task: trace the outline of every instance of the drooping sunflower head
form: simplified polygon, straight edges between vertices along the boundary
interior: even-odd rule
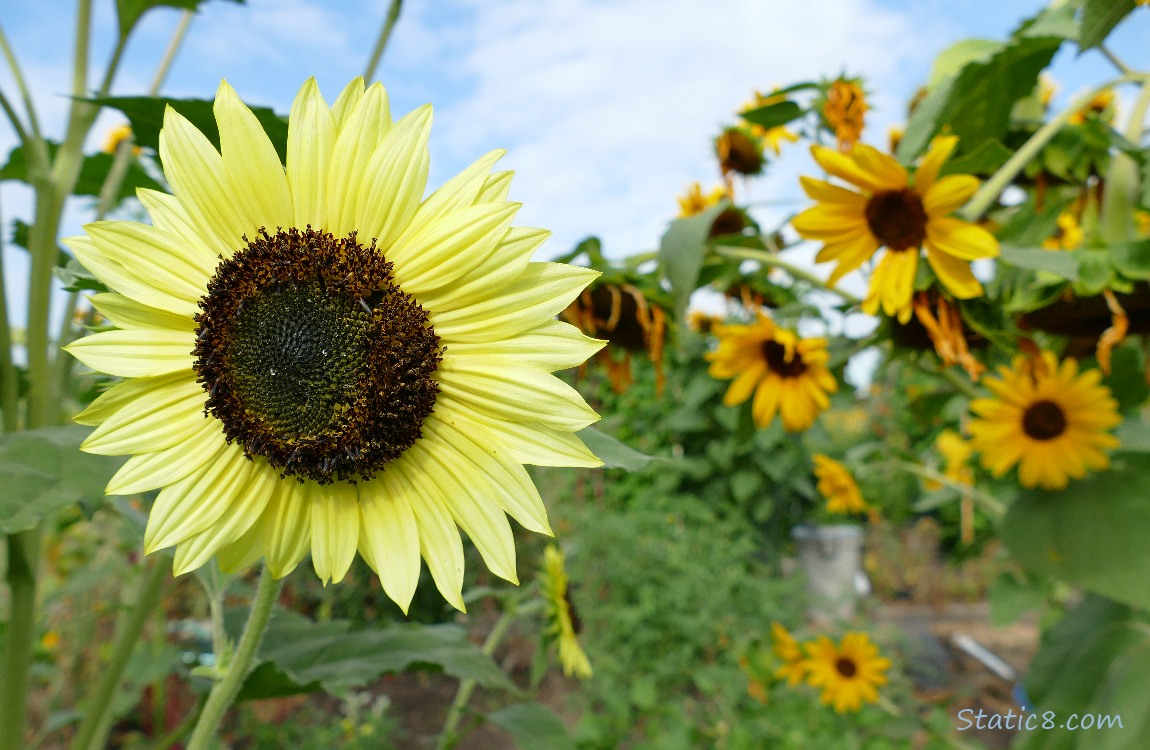
[[[427,106],[393,122],[384,88],[355,80],[329,108],[313,80],[303,85],[290,112],[285,165],[252,112],[224,82],[214,102],[219,148],[169,107],[158,145],[173,195],[139,191],[153,225],[114,221],[86,225],[86,235],[66,241],[81,262],[115,291],[94,296],[91,303],[118,328],[79,339],[67,349],[91,368],[124,378],[76,418],[97,428],[83,445],[89,452],[132,456],[107,487],[113,495],[158,490],[144,539],[147,551],[175,546],[175,573],[191,571],[215,555],[226,570],[238,569],[263,558],[276,577],[288,574],[307,554],[323,582],[342,580],[357,552],[380,574],[385,592],[405,610],[418,582],[421,555],[444,598],[462,610],[463,528],[493,573],[515,582],[515,550],[507,514],[529,529],[550,534],[545,509],[522,464],[597,466],[598,462],[572,433],[598,418],[576,393],[550,373],[580,364],[602,346],[554,317],[598,274],[587,269],[529,260],[548,232],[510,225],[520,204],[506,201],[511,173],[490,171],[502,152],[487,154],[425,199],[431,110]]]
[[[765,162],[762,143],[747,128],[733,126],[725,129],[715,140],[715,152],[724,178],[732,173],[748,176],[758,175],[762,172]]]
[[[829,84],[826,90],[822,111],[824,121],[829,129],[834,133],[840,149],[845,152],[849,152],[855,143],[859,141],[865,125],[865,114],[869,108],[860,80],[839,78]]]
[[[586,679],[592,677],[592,667],[578,640],[580,624],[569,595],[568,584],[564,555],[555,545],[549,544],[544,551],[544,563],[540,575],[540,586],[544,601],[546,625],[545,633],[553,638],[558,646],[560,662],[565,675]]]
[[[833,261],[837,264],[828,281],[832,284],[870,259],[881,246],[887,249],[872,274],[862,309],[870,315],[882,311],[906,324],[912,314],[911,301],[921,248],[925,247],[928,264],[944,287],[956,298],[966,299],[982,295],[982,286],[970,271],[970,260],[996,256],[999,251],[997,239],[982,227],[948,216],[972,196],[980,183],[970,175],[938,176],[940,168],[958,142],[953,136],[935,138],[912,179],[909,174],[894,158],[864,144],[856,144],[848,155],[816,144],[811,153],[827,173],[856,187],[857,191],[805,176],[800,179],[805,192],[818,204],[795,217],[792,224],[801,237],[825,243],[815,259],[819,262]]]
[[[995,397],[972,400],[970,407],[976,416],[970,423],[971,447],[981,453],[981,465],[998,477],[1017,464],[1020,484],[1027,488],[1063,489],[1071,478],[1080,479],[1090,470],[1104,470],[1110,462],[1104,451],[1117,447],[1119,442],[1109,431],[1121,421],[1116,401],[1107,387],[1101,384],[1101,373],[1095,368],[1079,373],[1076,361],[1068,358],[1059,363],[1053,352],[1042,352],[1036,362],[1021,355],[1015,359],[1011,368],[999,367],[999,378],[988,378],[985,383]]]
[[[826,501],[826,510],[833,514],[857,514],[865,512],[867,507],[856,482],[848,469],[842,463],[822,454],[814,454],[812,458],[814,465],[814,472],[817,482],[817,489]]]
[[[877,646],[863,632],[848,632],[838,645],[827,636],[821,636],[807,645],[809,672],[808,680],[811,685],[822,688],[822,703],[833,706],[835,712],[859,711],[864,703],[874,703],[878,701],[877,687],[887,683],[885,672],[890,668],[890,661],[881,656]]]
[[[656,369],[656,392],[661,396],[665,378],[663,365],[667,315],[663,306],[631,283],[600,282],[587,289],[562,312],[562,317],[590,336],[603,339],[610,345],[599,353],[598,359],[605,367],[613,388],[617,393],[625,392],[632,382],[631,357],[633,353],[645,352]]]
[[[819,413],[829,406],[829,394],[837,390],[837,382],[826,366],[828,360],[827,343],[824,338],[801,339],[792,332],[777,327],[767,315],[760,313],[753,324],[715,326],[713,331],[719,341],[717,349],[705,357],[711,363],[708,372],[713,378],[733,379],[724,396],[723,403],[728,406],[740,405],[753,395],[752,412],[755,425],[765,429],[779,413],[786,431],[801,431],[810,427]]]

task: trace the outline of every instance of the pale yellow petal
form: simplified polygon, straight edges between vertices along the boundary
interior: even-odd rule
[[[141,252],[133,248],[126,248],[122,251],[115,244],[98,247],[89,237],[71,237],[63,240],[81,264],[111,288],[141,304],[190,318],[198,311],[198,298],[183,281],[173,279],[167,269],[159,270],[147,249]],[[158,284],[150,273],[154,270],[162,281]]]
[[[411,507],[409,482],[393,481],[393,475],[397,472],[403,473],[403,467],[397,464],[386,471],[384,476],[367,483],[362,487],[359,508],[361,516],[360,549],[367,553],[365,557],[379,575],[385,592],[406,615],[418,584],[421,565],[418,525]]]
[[[141,304],[125,296],[114,293],[97,293],[87,299],[99,313],[118,328],[136,328],[169,329],[184,331],[194,331],[197,325],[191,317],[179,315]]]
[[[448,310],[459,309],[479,302],[497,293],[523,273],[527,268],[533,253],[550,235],[550,231],[534,228],[511,226],[497,246],[473,268],[455,282],[443,286],[421,296],[421,302],[427,310]]]
[[[106,495],[131,495],[163,487],[187,476],[216,460],[225,449],[227,444],[220,423],[213,419],[202,419],[194,432],[165,448],[132,456],[116,473],[107,485]]]
[[[213,108],[219,131],[224,180],[232,200],[242,215],[247,226],[249,239],[255,239],[255,229],[264,228],[273,235],[278,227],[290,227],[293,220],[292,201],[281,160],[259,121],[227,82],[223,81],[218,88]]]
[[[409,500],[419,528],[420,549],[437,588],[446,601],[461,611],[466,611],[461,593],[464,573],[464,558],[461,538],[452,517],[443,504],[442,497],[445,491],[433,475],[413,470],[400,473],[396,480],[410,483]]]
[[[231,445],[220,454],[216,460],[184,478],[166,486],[158,495],[149,513],[145,535],[145,552],[150,553],[174,545],[204,531],[214,524],[234,501],[237,495],[247,484],[255,464],[246,459],[238,446]]]
[[[224,547],[238,540],[258,521],[279,481],[278,473],[261,460],[257,460],[249,469],[247,482],[229,498],[223,511],[209,528],[178,543],[174,557],[173,573],[177,575],[199,568]]]
[[[286,160],[286,176],[291,195],[294,226],[301,229],[309,225],[324,229],[326,213],[325,192],[336,135],[336,121],[321,94],[314,78],[309,78],[297,94],[290,110]]]
[[[486,364],[445,359],[436,375],[443,393],[474,409],[495,417],[516,421],[538,422],[554,428],[575,431],[598,421],[598,416],[584,401],[579,393],[555,376],[529,367],[519,366],[491,366]]]
[[[494,366],[511,365],[518,363],[528,363],[548,372],[574,367],[581,364],[603,347],[607,342],[588,337],[574,326],[554,319],[548,319],[539,326],[502,340],[476,343],[455,343],[444,353],[445,358],[461,358],[465,361],[474,358]]]
[[[524,464],[547,466],[566,466],[596,468],[604,463],[588,449],[577,436],[568,431],[554,429],[535,422],[512,422],[469,409],[445,395],[437,400],[435,413],[448,422],[461,421],[465,430],[481,430],[491,435],[492,439],[505,447],[514,460]]]
[[[189,331],[178,331],[155,329],[129,329],[108,331],[87,335],[63,348],[93,370],[124,377],[154,376],[182,372],[191,372],[194,361],[192,352],[195,341],[195,334]]]
[[[156,389],[161,388],[178,381],[185,381],[191,377],[191,373],[176,373],[153,377],[136,378],[114,384],[96,398],[83,410],[72,419],[79,424],[93,426],[101,424],[122,409],[142,398],[150,398],[150,394]]]
[[[479,194],[475,199],[475,203],[506,201],[514,173],[512,170],[493,173],[487,177]]]
[[[263,511],[267,514],[270,531],[265,552],[266,563],[274,578],[281,578],[292,572],[306,555],[310,547],[311,506],[307,491],[308,484],[300,484],[290,477],[280,481],[279,491],[269,499],[269,506]]]
[[[431,125],[432,108],[428,104],[408,114],[394,125],[372,155],[365,169],[359,191],[363,196],[356,213],[357,228],[363,240],[376,239],[378,248],[392,261],[391,246],[407,229],[418,208],[426,187],[430,158],[427,146]]]
[[[311,503],[311,546],[313,566],[318,577],[325,586],[328,582],[337,583],[344,578],[354,559],[358,544],[360,519],[358,503],[358,486],[341,481],[325,485],[314,485],[309,488]]]
[[[326,229],[339,238],[360,229],[356,220],[360,215],[360,203],[369,200],[370,196],[365,193],[364,178],[379,138],[386,137],[381,130],[386,105],[386,94],[381,85],[374,84],[365,91],[362,98],[347,115],[337,134],[327,175],[325,216],[327,221]],[[360,237],[365,241],[370,241],[371,237]]]

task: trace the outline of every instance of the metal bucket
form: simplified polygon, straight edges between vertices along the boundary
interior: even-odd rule
[[[847,620],[854,617],[858,593],[855,585],[862,572],[863,529],[856,525],[801,525],[793,528],[791,534],[796,543],[800,565],[806,577],[806,586],[809,597],[808,616],[812,621],[823,623]]]

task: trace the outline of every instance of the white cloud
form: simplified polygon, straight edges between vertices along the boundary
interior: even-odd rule
[[[470,0],[472,40],[455,64],[474,76],[471,94],[437,109],[437,145],[454,158],[470,158],[499,145],[514,144],[506,163],[518,170],[513,196],[526,201],[520,220],[556,230],[549,252],[563,252],[587,232],[603,235],[609,254],[621,255],[653,247],[675,208],[674,197],[688,181],[718,179],[710,144],[721,124],[757,89],[849,71],[867,76],[881,92],[887,79],[926,57],[906,18],[866,0],[822,0],[815,2],[737,0],[705,8],[690,0],[590,2],[576,0],[542,3],[526,0],[492,3]]]

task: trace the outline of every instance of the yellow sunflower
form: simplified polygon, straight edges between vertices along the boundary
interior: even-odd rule
[[[544,549],[544,565],[540,574],[541,590],[544,598],[546,625],[545,633],[553,637],[558,645],[560,662],[565,675],[586,679],[592,677],[592,667],[578,640],[578,620],[575,616],[568,592],[568,581],[563,553],[554,545],[550,544]]]
[[[689,185],[685,194],[677,198],[679,206],[678,218],[686,218],[698,215],[717,204],[729,196],[725,186],[718,186],[705,195],[700,183],[696,181]]]
[[[1108,432],[1121,421],[1117,403],[1108,388],[1100,383],[1101,374],[1096,368],[1079,373],[1076,361],[1068,358],[1060,363],[1052,352],[1043,352],[1038,361],[1016,357],[1011,368],[999,367],[1000,378],[987,378],[986,385],[996,397],[973,400],[970,406],[976,417],[970,422],[971,446],[981,453],[981,465],[999,477],[1015,465],[1019,464],[1019,481],[1025,488],[1065,489],[1070,478],[1081,479],[1088,469],[1104,470],[1110,461],[1103,451],[1117,447],[1119,441]]]
[[[1067,122],[1074,125],[1081,125],[1091,118],[1097,118],[1109,123],[1115,119],[1115,109],[1116,95],[1113,89],[1104,89],[1092,97],[1088,103],[1070,115]]]
[[[256,118],[225,81],[213,104],[221,151],[176,111],[167,109],[158,147],[173,194],[138,192],[154,226],[120,221],[89,223],[84,236],[67,240],[77,259],[116,292],[93,296],[92,303],[119,329],[86,336],[67,349],[92,369],[128,379],[99,396],[76,420],[97,427],[82,447],[92,453],[132,456],[106,487],[110,495],[158,490],[144,537],[147,552],[175,546],[174,573],[186,573],[217,556],[226,571],[264,559],[275,578],[289,574],[309,552],[316,573],[323,582],[342,580],[358,551],[379,574],[386,594],[406,610],[417,585],[421,555],[445,599],[462,611],[463,528],[494,574],[516,582],[515,549],[507,514],[530,530],[551,534],[545,508],[522,464],[596,466],[600,463],[572,433],[598,419],[577,393],[550,373],[582,362],[602,345],[554,318],[598,274],[585,268],[528,260],[549,232],[510,226],[519,204],[505,201],[511,173],[490,171],[502,152],[492,151],[424,199],[428,168],[429,105],[393,122],[384,88],[355,79],[329,108],[312,79],[303,85],[291,108],[285,168]]]
[[[835,514],[857,514],[865,511],[867,506],[855,481],[848,469],[842,463],[822,454],[815,454],[811,457],[815,465],[814,471],[817,481],[817,489],[826,501],[826,511]]]
[[[835,712],[858,711],[864,703],[873,703],[878,701],[877,687],[887,683],[885,672],[890,666],[890,661],[880,655],[878,648],[864,632],[848,632],[838,646],[828,636],[822,636],[807,645],[809,668],[808,682],[813,686],[822,688],[822,703],[833,706]]]
[[[796,685],[804,680],[809,669],[809,664],[801,646],[790,632],[778,622],[772,622],[771,628],[772,650],[776,657],[784,663],[775,670],[775,677],[786,680],[788,685]]]
[[[798,136],[790,131],[786,126],[778,126],[771,128],[766,128],[750,123],[751,133],[762,141],[765,147],[769,148],[777,155],[781,155],[781,147],[783,142],[795,142],[799,140]],[[764,107],[784,101],[786,95],[776,94],[765,95],[755,90],[752,100],[744,104],[742,108],[744,112]]]
[[[819,412],[829,407],[828,394],[837,390],[837,382],[826,366],[828,355],[825,338],[800,339],[792,332],[777,328],[769,317],[760,313],[756,322],[748,325],[715,325],[713,332],[719,340],[718,349],[704,356],[711,364],[708,373],[718,379],[734,379],[724,396],[723,403],[728,406],[740,405],[754,394],[752,409],[754,423],[761,428],[768,426],[778,412],[787,431],[801,431],[810,428]]]
[[[838,79],[831,83],[827,91],[823,108],[823,116],[828,126],[834,133],[840,149],[845,152],[849,152],[853,146],[860,138],[865,125],[865,114],[869,109],[863,89],[857,80]]]
[[[1049,250],[1073,250],[1079,247],[1082,243],[1084,236],[1077,217],[1072,213],[1065,212],[1058,215],[1056,228],[1053,234],[1042,242],[1042,247]]]
[[[996,256],[1000,250],[996,238],[983,228],[948,215],[972,197],[980,182],[971,175],[952,175],[938,178],[940,168],[957,143],[957,137],[936,137],[911,181],[907,172],[895,159],[864,144],[856,144],[848,155],[822,146],[812,146],[813,157],[829,174],[857,186],[859,193],[815,178],[800,177],[803,188],[819,204],[802,212],[793,221],[794,228],[803,238],[825,242],[815,260],[838,262],[828,282],[832,284],[867,261],[881,247],[888,248],[872,274],[862,310],[875,315],[881,306],[884,313],[906,323],[912,315],[912,297],[920,250],[925,244],[928,263],[947,290],[960,300],[980,296],[983,289],[970,270],[970,260]]]
[[[968,464],[975,450],[969,441],[965,440],[959,433],[950,429],[945,429],[936,437],[935,446],[945,462],[944,471],[945,476],[957,483],[965,485],[973,485],[973,472]]]

